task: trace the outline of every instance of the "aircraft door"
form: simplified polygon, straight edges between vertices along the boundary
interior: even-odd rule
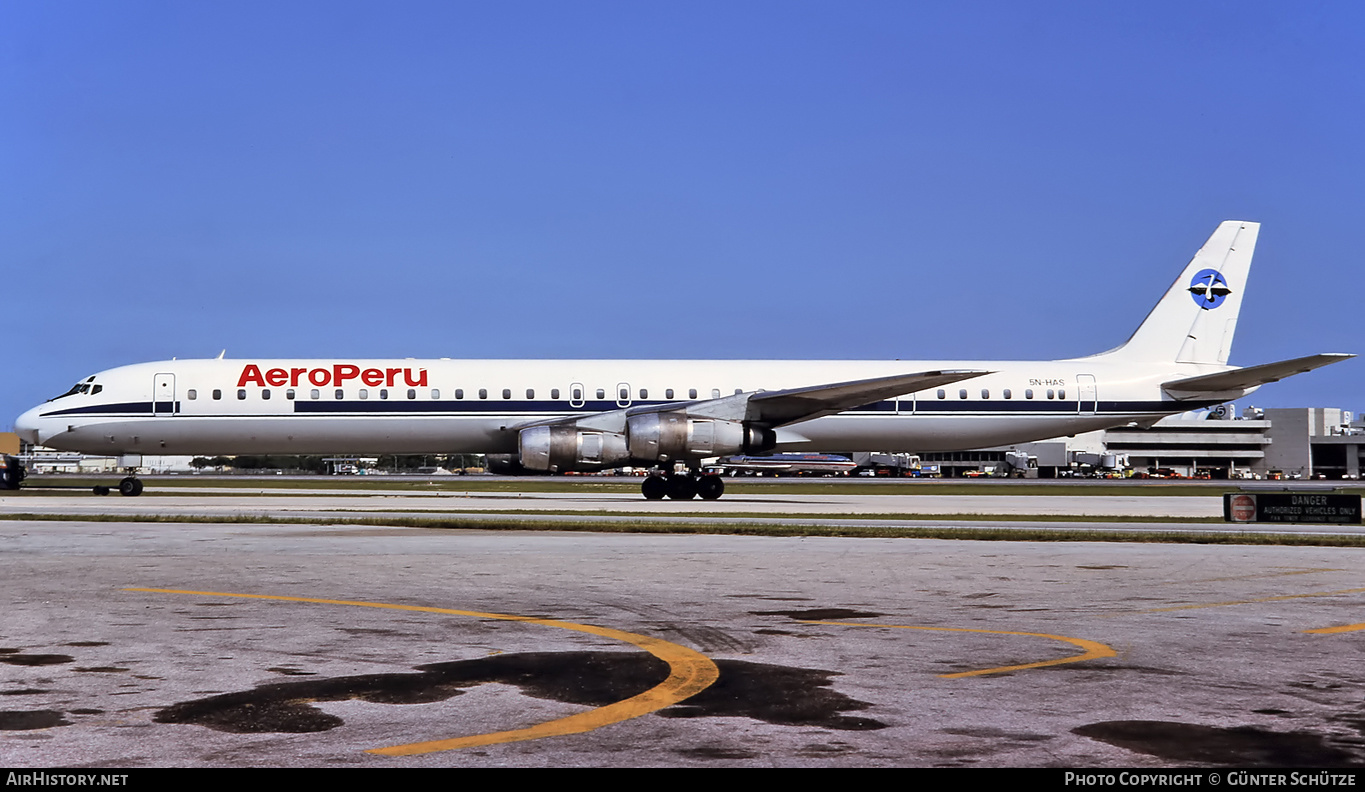
[[[629,407],[632,402],[630,395],[630,388],[629,383],[623,382],[617,384],[617,396],[616,403],[618,407],[623,408]]]
[[[1075,376],[1078,393],[1078,412],[1083,415],[1094,415],[1097,408],[1097,390],[1095,376],[1086,374],[1080,374]]]
[[[585,390],[583,384],[578,382],[571,383],[569,392],[570,398],[569,402],[571,407],[576,408],[583,408],[585,401]]]
[[[172,415],[176,413],[175,375],[171,373],[156,373],[154,377],[152,405],[152,412],[153,416]]]

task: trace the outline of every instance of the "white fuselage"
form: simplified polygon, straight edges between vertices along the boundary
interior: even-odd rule
[[[985,369],[990,374],[778,428],[777,447],[782,450],[927,452],[971,449],[1044,439],[1136,422],[1148,424],[1160,417],[1216,402],[1175,400],[1161,390],[1162,381],[1226,370],[1229,366],[1123,361],[1098,357],[1043,362],[935,361],[355,360],[177,360],[131,365],[103,371],[68,393],[25,413],[15,424],[23,438],[50,448],[101,454],[318,454],[517,453],[518,428],[532,422],[657,404],[698,402],[742,392],[769,391],[942,369]]]

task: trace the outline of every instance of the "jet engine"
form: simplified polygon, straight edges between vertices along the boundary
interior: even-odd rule
[[[776,435],[771,429],[747,425],[742,422],[704,418],[694,418],[681,411],[644,413],[629,417],[627,424],[628,452],[633,459],[664,462],[740,453],[757,453],[776,447]]]
[[[619,433],[587,430],[573,424],[528,427],[518,433],[520,463],[527,469],[556,472],[571,470],[593,470],[618,466],[630,460],[625,436]]]

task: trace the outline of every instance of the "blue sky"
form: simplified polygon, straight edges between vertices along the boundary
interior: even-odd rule
[[[1355,237],[1365,217],[1365,61],[1359,41],[1365,10],[1361,3],[761,2],[43,2],[0,0],[0,284],[8,309],[0,424],[92,372],[122,364],[175,357],[317,357],[1056,358],[1099,352],[1122,342],[1221,219],[1264,223],[1232,361],[1242,366],[1323,351],[1365,352],[1360,308],[1365,278]],[[1355,360],[1267,387],[1248,400],[1256,405],[1365,407],[1365,363]]]

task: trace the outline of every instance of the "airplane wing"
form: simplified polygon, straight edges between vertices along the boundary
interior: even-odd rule
[[[1220,373],[1178,379],[1163,383],[1162,388],[1176,399],[1190,399],[1236,391],[1242,391],[1354,357],[1354,354],[1327,353],[1248,367]]]
[[[756,414],[745,417],[773,427],[796,423],[834,414],[892,397],[937,387],[992,373],[984,370],[942,370],[776,391],[758,393],[749,398],[750,410]]]
[[[622,431],[614,426],[630,417],[652,413],[683,411],[690,417],[755,423],[774,428],[834,414],[877,401],[986,375],[990,371],[961,369],[931,371],[773,391],[747,392],[710,400],[678,402],[627,408],[588,415],[573,415],[515,425],[515,429],[573,423],[587,430]]]

